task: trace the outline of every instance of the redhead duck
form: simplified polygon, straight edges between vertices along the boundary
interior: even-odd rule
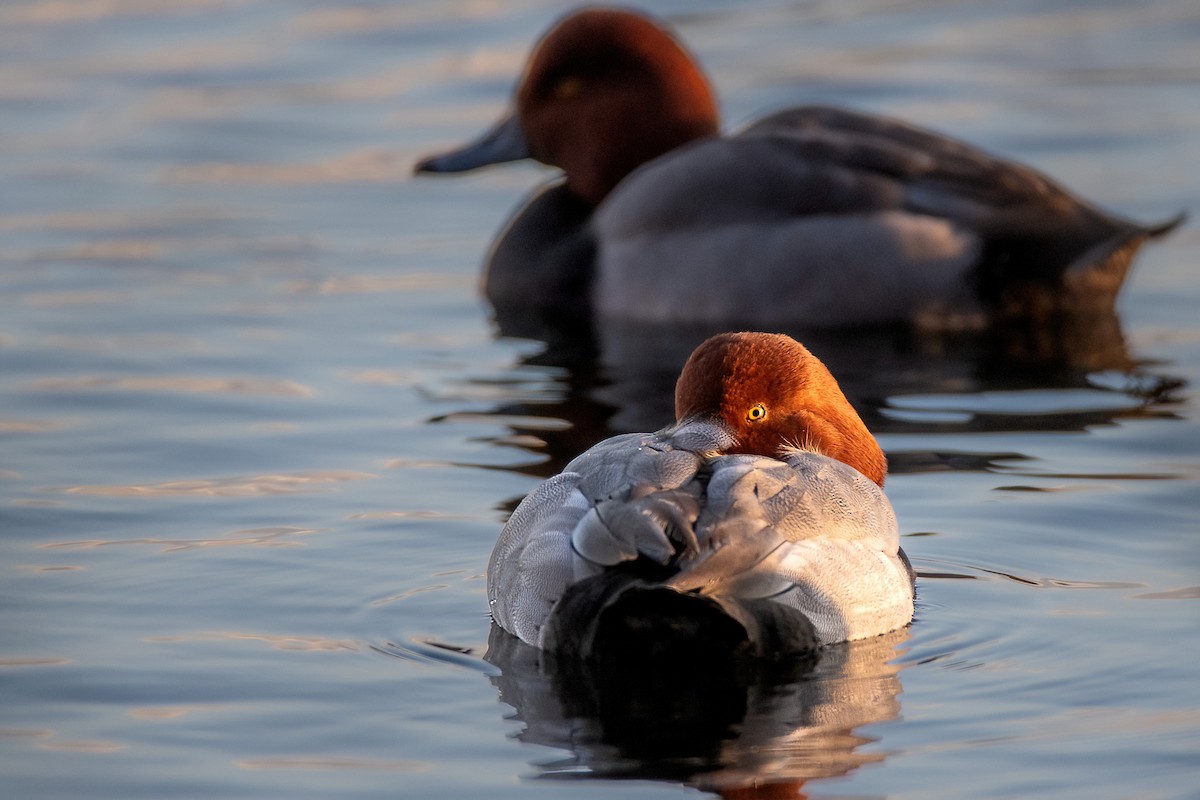
[[[914,573],[899,543],[896,516],[881,489],[887,469],[885,456],[824,365],[797,341],[783,334],[725,333],[706,340],[691,354],[676,384],[676,422],[656,433],[621,434],[594,445],[524,499],[503,528],[488,565],[487,588],[493,621],[528,644],[589,659],[602,647],[652,651],[691,637],[757,655],[807,652],[828,644],[875,636],[907,625],[913,614]]]
[[[827,107],[798,107],[774,113],[733,136],[720,137],[717,107],[708,82],[687,50],[659,24],[633,11],[589,7],[566,16],[536,45],[517,88],[513,113],[473,145],[419,162],[417,172],[457,172],[528,157],[563,169],[565,179],[538,192],[512,219],[490,253],[484,291],[498,311],[540,309],[658,323],[735,323],[762,326],[848,327],[901,323],[944,329],[1111,309],[1132,257],[1144,240],[1172,229],[1182,218],[1150,228],[1105,214],[1030,168],[991,156],[964,143],[891,119]]]

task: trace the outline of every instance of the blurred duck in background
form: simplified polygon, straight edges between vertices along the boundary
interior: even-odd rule
[[[903,323],[934,330],[978,329],[989,324],[1111,312],[1132,258],[1145,240],[1168,232],[1183,218],[1147,227],[1103,213],[1028,167],[992,156],[964,143],[896,120],[829,107],[798,107],[776,112],[733,135],[721,136],[714,92],[693,58],[662,25],[634,11],[590,7],[565,16],[536,45],[518,84],[513,112],[473,145],[420,161],[417,172],[459,172],[527,157],[563,169],[563,179],[539,190],[512,219],[493,246],[483,284],[501,322],[522,322],[533,312],[543,320],[573,322],[584,316],[637,322],[766,327],[842,328]]]

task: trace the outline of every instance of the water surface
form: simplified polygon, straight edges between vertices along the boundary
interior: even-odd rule
[[[595,353],[498,336],[476,284],[487,245],[511,210],[549,171],[524,164],[446,180],[409,177],[415,158],[476,134],[501,112],[528,45],[566,6],[547,2],[286,3],[273,0],[27,2],[0,7],[0,771],[11,797],[617,797],[744,796],[755,782],[806,797],[1194,797],[1200,781],[1200,547],[1200,424],[1194,387],[1200,379],[1200,235],[1193,223],[1142,252],[1114,319],[1045,339],[926,340],[892,332],[805,338],[840,378],[892,459],[888,489],[919,577],[917,618],[910,629],[705,696],[665,698],[694,729],[676,731],[662,707],[652,742],[573,676],[546,674],[527,651],[490,639],[482,571],[505,514],[535,483],[602,436],[667,422],[670,386],[691,334],[610,330]],[[1200,206],[1200,13],[1193,2],[655,2],[646,7],[672,22],[711,72],[731,126],[791,102],[835,103],[906,117],[1037,166],[1104,207],[1147,222]]]

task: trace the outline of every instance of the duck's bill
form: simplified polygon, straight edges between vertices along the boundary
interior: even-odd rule
[[[509,115],[478,140],[459,149],[424,159],[416,164],[414,172],[464,172],[488,165],[520,160],[530,157],[528,145],[515,115]]]

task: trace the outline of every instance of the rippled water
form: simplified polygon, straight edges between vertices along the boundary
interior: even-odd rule
[[[1200,781],[1200,503],[1200,428],[1194,387],[1200,382],[1200,237],[1193,223],[1143,251],[1121,302],[1119,321],[1043,339],[920,340],[898,334],[805,338],[844,383],[893,461],[888,488],[920,578],[912,628],[737,687],[681,686],[677,697],[610,697],[578,676],[542,674],[529,652],[500,640],[490,650],[482,569],[506,511],[540,479],[607,432],[661,426],[688,332],[610,331],[596,355],[497,336],[475,287],[485,247],[512,207],[547,171],[519,165],[450,180],[409,178],[416,157],[471,136],[499,114],[528,45],[564,7],[546,2],[292,3],[268,0],[29,0],[0,6],[0,766],[7,797],[597,797],[750,796],[753,784],[775,784],[775,796],[1195,798]],[[673,23],[710,70],[732,123],[796,100],[845,104],[907,117],[1036,165],[1102,205],[1145,221],[1200,207],[1200,12],[1194,2],[660,2],[646,6]]]

